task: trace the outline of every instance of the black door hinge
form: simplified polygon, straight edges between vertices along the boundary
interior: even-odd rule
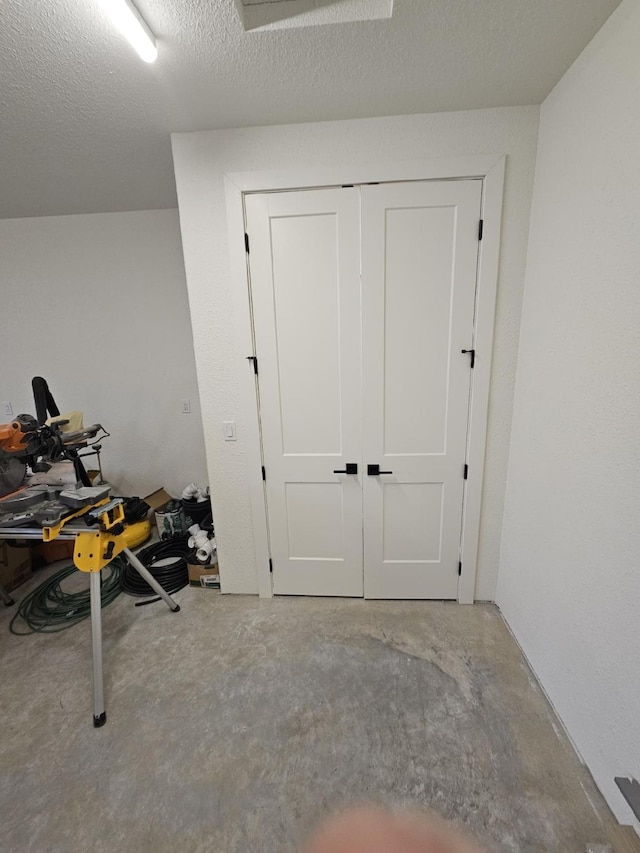
[[[470,367],[474,369],[475,363],[475,353],[476,353],[475,349],[464,349],[460,351],[463,354],[470,354],[471,357],[470,362]]]
[[[270,573],[273,573],[273,565],[271,557],[269,560],[269,569]]]
[[[245,245],[245,250],[248,255],[250,251],[249,239],[249,235],[246,231],[244,235]]]
[[[464,474],[463,476],[465,481],[466,480],[468,479],[468,465],[469,464],[465,463],[464,468]]]
[[[249,356],[245,358],[253,362],[253,366],[254,372],[257,377],[258,373],[258,361],[256,356]]]
[[[265,481],[266,481],[266,473],[265,466],[262,466],[261,468],[262,476],[262,480]]]
[[[460,560],[458,568],[458,576],[461,576],[462,572],[462,563]]]
[[[483,219],[480,219],[479,222],[478,236],[478,240],[481,241],[483,238]]]
[[[614,781],[627,802],[634,813],[636,817],[640,818],[640,783],[634,777],[614,777]]]

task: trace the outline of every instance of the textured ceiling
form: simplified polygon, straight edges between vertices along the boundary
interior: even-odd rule
[[[158,38],[159,57],[154,66],[143,63],[110,24],[98,0],[0,0],[0,217],[171,207],[176,204],[169,134],[175,131],[540,103],[620,0],[396,0],[391,20],[244,33],[233,0],[139,0],[138,6]]]

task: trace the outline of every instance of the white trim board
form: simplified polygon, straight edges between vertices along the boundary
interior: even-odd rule
[[[235,322],[237,339],[247,356],[255,354],[252,327],[248,265],[245,247],[244,194],[380,182],[481,178],[483,182],[482,217],[484,221],[483,239],[479,244],[476,314],[473,347],[476,351],[476,362],[472,377],[467,460],[469,471],[466,483],[461,546],[462,571],[458,588],[458,602],[465,604],[473,603],[475,590],[492,354],[500,245],[503,192],[506,156],[479,155],[459,158],[443,158],[392,163],[371,163],[321,168],[231,173],[224,176]],[[247,459],[260,597],[272,597],[266,499],[261,471],[262,461],[260,434],[258,389],[251,362],[247,362],[241,393],[247,428]]]

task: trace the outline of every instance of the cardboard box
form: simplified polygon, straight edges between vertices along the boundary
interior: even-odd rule
[[[36,563],[36,568],[43,563],[50,564],[62,560],[73,560],[74,548],[75,542],[72,540],[64,540],[56,539],[49,542],[32,545],[31,552],[32,556]]]
[[[220,584],[219,567],[217,563],[210,565],[205,565],[193,563],[189,563],[188,567],[189,585],[198,587],[207,588],[220,589]]]
[[[164,508],[173,498],[168,494],[164,488],[159,488],[149,495],[144,497],[145,502],[149,505],[151,509],[154,513]]]
[[[0,542],[0,582],[4,587],[6,591],[10,592],[32,577],[31,554],[29,547],[15,547],[10,545],[6,542]]]

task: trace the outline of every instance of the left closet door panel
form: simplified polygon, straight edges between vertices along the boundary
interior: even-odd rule
[[[326,189],[249,195],[245,201],[250,246],[249,263],[254,332],[259,365],[258,388],[274,594],[352,596],[363,596],[362,487],[362,399],[359,190],[355,188]],[[357,465],[357,473],[342,473],[348,466]]]

